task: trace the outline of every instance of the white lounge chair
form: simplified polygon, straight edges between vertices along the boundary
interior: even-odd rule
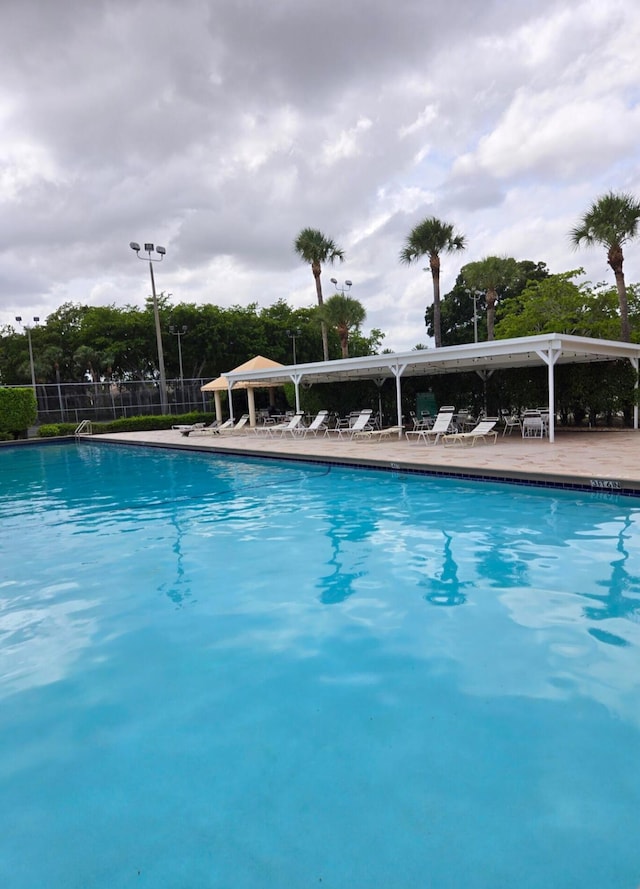
[[[498,421],[497,417],[492,418],[487,418],[481,421],[470,432],[459,432],[444,434],[442,438],[444,445],[453,444],[457,443],[462,444],[468,443],[474,446],[477,440],[486,441],[492,436],[495,445],[497,439],[498,433],[494,428]]]
[[[316,436],[320,433],[326,435],[328,428],[327,421],[329,413],[327,410],[320,410],[316,416],[308,427],[298,426],[292,430],[292,435],[296,436],[305,437],[310,434]]]
[[[171,427],[172,429],[180,432],[182,436],[188,437],[192,432],[201,430],[205,428],[205,423],[195,423],[193,424],[178,424]]]
[[[455,407],[448,406],[440,409],[433,425],[430,429],[420,429],[407,432],[406,435],[408,441],[422,439],[426,444],[430,443],[437,444],[441,436],[447,433],[453,421]]]
[[[285,433],[292,432],[301,424],[304,414],[304,412],[296,412],[287,423],[277,425],[268,427],[265,430],[269,436],[277,435],[284,436]]]
[[[371,422],[372,409],[362,409],[353,422],[349,427],[339,427],[329,431],[341,438],[346,438],[351,439],[358,433],[364,431]]]
[[[232,419],[218,428],[218,432],[224,434],[236,434],[239,432],[243,432],[245,427],[249,421],[249,414],[243,414],[234,426]]]
[[[364,430],[356,432],[352,437],[356,440],[370,441],[373,442],[393,437],[399,438],[403,430],[402,426],[397,425],[379,429]]]
[[[203,423],[173,425],[171,429],[179,431],[183,436],[188,437],[191,433],[206,434],[218,434],[220,430],[224,429],[227,424],[232,424],[232,421],[226,421],[222,425],[218,420],[214,420],[211,424],[207,425]]]

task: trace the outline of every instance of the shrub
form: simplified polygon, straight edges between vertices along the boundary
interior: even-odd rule
[[[37,403],[35,395],[31,388],[0,388],[0,433],[11,433],[15,438],[26,437],[28,428],[34,424],[37,418]]]
[[[61,424],[43,424],[38,428],[38,433],[40,437],[57,437],[68,433],[64,433],[61,428]],[[68,426],[72,424],[70,424],[62,424]]]
[[[107,422],[92,422],[92,433],[97,434],[103,434],[123,432],[150,431],[168,429],[173,425],[182,424],[191,424],[197,422],[210,422],[214,419],[213,415],[193,412],[179,416],[171,415],[129,417]],[[39,434],[43,437],[73,435],[78,423],[58,423],[40,426]]]

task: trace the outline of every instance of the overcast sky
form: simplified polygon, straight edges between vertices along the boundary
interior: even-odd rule
[[[612,188],[640,195],[640,2],[631,0],[209,0],[2,0],[0,38],[0,324],[47,314],[65,302],[142,306],[150,290],[148,270],[128,247],[130,240],[165,245],[167,258],[156,269],[158,291],[173,292],[173,301],[268,306],[280,297],[297,307],[316,304],[312,273],[294,254],[292,243],[302,227],[319,228],[345,251],[345,263],[322,273],[326,297],[334,291],[329,277],[353,280],[352,294],[367,308],[366,332],[377,326],[386,332],[385,346],[402,350],[427,341],[423,312],[432,299],[431,280],[422,263],[402,267],[397,260],[407,232],[424,217],[435,214],[467,237],[467,250],[442,259],[442,293],[449,291],[462,264],[493,254],[546,262],[553,273],[583,265],[590,281],[614,281],[603,249],[572,251],[566,234],[596,197]],[[626,248],[627,281],[640,281],[640,243]]]

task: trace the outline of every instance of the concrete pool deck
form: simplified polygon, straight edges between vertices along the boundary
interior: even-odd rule
[[[246,434],[228,435],[195,434],[185,437],[175,430],[89,436],[92,440],[276,458],[319,461],[329,463],[376,466],[386,469],[425,472],[459,476],[592,488],[596,490],[629,491],[640,494],[640,432],[632,430],[560,430],[553,445],[546,439],[523,439],[515,433],[498,439],[496,444],[436,446],[394,438],[376,442],[323,437],[271,436],[250,431]]]

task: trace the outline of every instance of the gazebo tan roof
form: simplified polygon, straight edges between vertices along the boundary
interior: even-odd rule
[[[237,367],[230,373],[247,372],[264,370],[284,369],[284,365],[263,356],[258,355]],[[216,379],[207,383],[201,387],[201,391],[207,392],[224,391],[228,391],[230,383],[230,381],[227,375],[222,375]],[[282,385],[276,382],[253,383],[249,381],[245,381],[235,382],[231,381],[233,388],[239,389],[267,387]]]
[[[640,345],[628,343],[551,333],[541,335],[406,352],[384,353],[379,355],[262,369],[236,368],[225,375],[234,389],[240,384],[268,386],[294,382],[297,406],[299,410],[299,386],[302,381],[309,384],[333,382],[343,380],[396,378],[398,423],[401,424],[400,381],[402,377],[474,371],[485,377],[497,369],[546,365],[548,370],[550,426],[550,442],[554,437],[553,419],[554,413],[554,368],[556,364],[599,362],[628,359],[637,373],[640,356]],[[634,411],[634,428],[638,426],[638,407]]]

